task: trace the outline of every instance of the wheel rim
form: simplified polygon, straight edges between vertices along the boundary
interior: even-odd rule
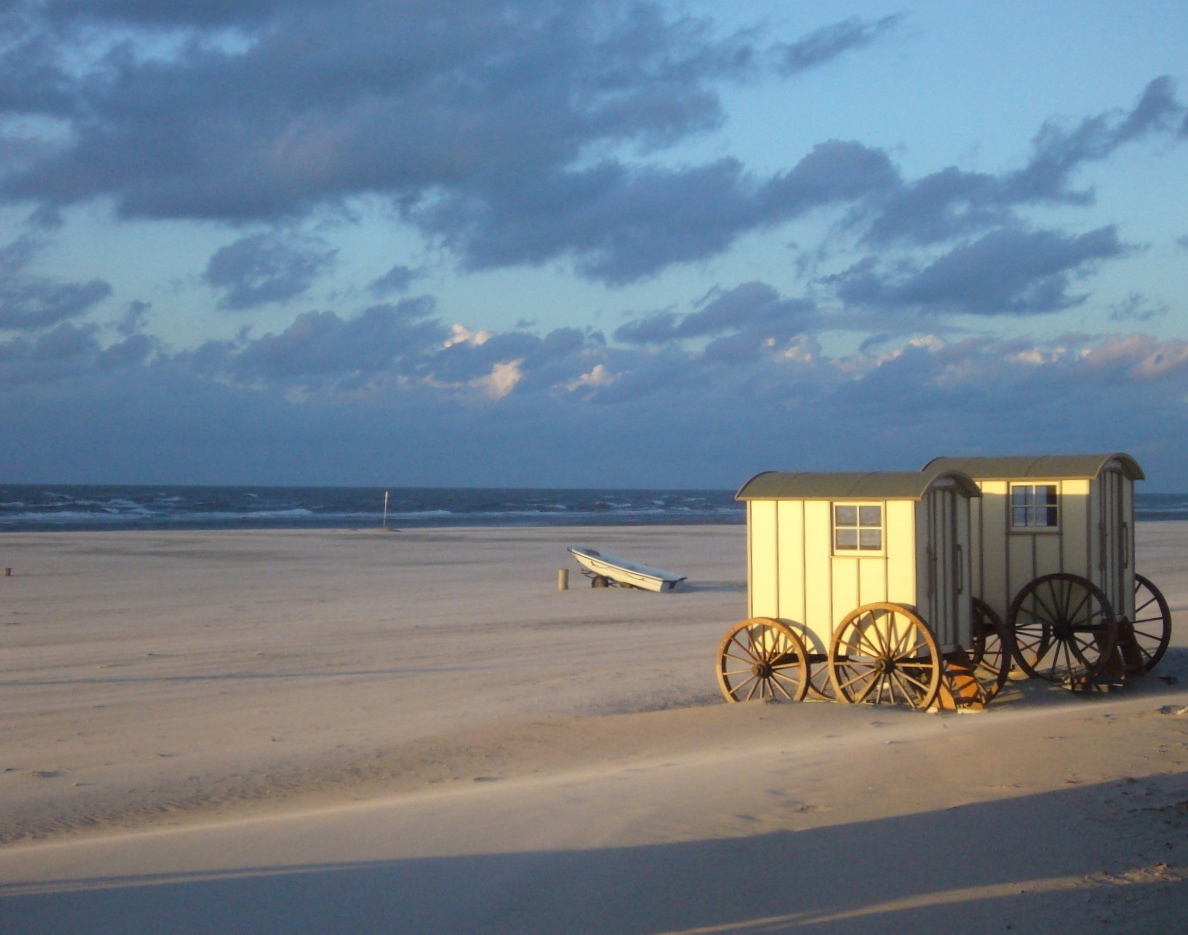
[[[1171,615],[1169,606],[1162,593],[1146,578],[1136,573],[1134,577],[1134,618],[1131,624],[1135,641],[1142,655],[1145,671],[1150,672],[1164,656],[1169,644],[1171,633]]]
[[[1032,581],[1016,596],[1008,615],[1008,633],[1014,645],[1016,663],[1030,676],[1077,686],[1092,681],[1112,659],[1117,639],[1117,623],[1110,603],[1100,588],[1082,577],[1067,573],[1045,575]]]
[[[736,702],[756,699],[800,701],[804,698],[808,688],[808,670],[803,642],[788,626],[772,618],[752,618],[735,625],[726,635],[719,649],[717,672],[720,687],[728,702]]]
[[[1011,666],[1010,640],[1001,617],[984,601],[974,597],[972,611],[971,640],[970,656],[974,667],[974,676],[980,684],[987,703],[997,695],[1009,677]]]
[[[913,612],[895,604],[873,604],[859,608],[846,617],[833,635],[829,656],[829,673],[836,697],[847,703],[904,704],[917,709],[931,707],[935,702],[941,679],[941,662],[936,643],[928,627]]]

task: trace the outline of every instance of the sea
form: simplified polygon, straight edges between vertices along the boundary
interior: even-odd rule
[[[404,488],[221,486],[126,486],[33,484],[29,485],[0,485],[0,532],[144,529],[245,529],[490,526],[531,526],[744,524],[746,511],[731,490],[488,488]],[[1188,519],[1188,494],[1150,494],[1136,493],[1136,520],[1159,521]]]
[[[409,488],[194,486],[31,485],[0,485],[0,532],[144,529],[262,529],[473,526],[730,524],[745,522],[744,506],[734,500],[732,490],[477,488]]]

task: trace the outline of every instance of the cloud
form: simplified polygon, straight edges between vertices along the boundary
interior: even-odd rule
[[[108,344],[98,326],[63,323],[37,336],[22,335],[0,345],[0,429],[36,443],[0,450],[0,472],[9,477],[44,477],[52,465],[85,463],[101,476],[145,476],[135,465],[156,464],[160,482],[390,483],[396,468],[403,483],[732,485],[764,469],[914,469],[935,452],[1022,452],[1038,450],[1132,450],[1153,476],[1188,456],[1188,342],[1141,335],[1068,335],[1049,341],[981,336],[950,340],[942,335],[887,336],[856,353],[829,353],[808,333],[775,343],[753,341],[768,325],[767,310],[790,301],[763,283],[748,283],[697,302],[689,316],[704,315],[696,333],[714,337],[703,351],[674,342],[648,349],[608,345],[594,332],[562,328],[543,336],[518,332],[480,334],[443,325],[429,297],[369,308],[352,317],[330,312],[300,314],[282,331],[175,353],[139,333]],[[168,454],[186,438],[184,465]],[[58,426],[51,438],[33,431],[37,424]],[[475,451],[501,451],[502,459],[475,458]]]
[[[762,329],[764,334],[797,332],[804,329],[814,317],[814,305],[806,300],[785,299],[770,285],[759,282],[749,282],[725,291],[718,290],[704,301],[699,311],[680,316],[670,312],[656,313],[629,323],[616,330],[614,338],[630,344],[663,344],[671,341],[703,337],[739,330]]]
[[[435,302],[427,296],[391,304],[372,306],[353,318],[343,319],[333,312],[309,312],[299,315],[289,327],[279,334],[268,333],[254,340],[243,338],[238,342],[210,342],[185,357],[199,372],[218,377],[231,376],[250,385],[258,381],[288,386],[301,381],[336,380],[379,373],[404,374],[416,371],[418,360],[427,347],[439,345],[447,332],[433,315]]]
[[[645,155],[723,124],[720,85],[752,76],[759,68],[750,34],[716,35],[709,20],[670,15],[660,4],[619,0],[588,6],[556,0],[511,0],[498,6],[463,0],[417,0],[395,7],[376,1],[194,5],[118,0],[50,3],[47,21],[32,0],[20,5],[31,25],[27,40],[0,57],[10,73],[11,106],[58,127],[0,178],[0,196],[54,207],[109,196],[122,216],[260,222],[296,219],[362,194],[389,197],[424,233],[444,238],[470,269],[532,264],[570,256],[582,276],[619,284],[723,252],[738,235],[824,204],[860,197],[894,178],[885,155],[853,143],[824,143],[790,172],[755,180],[733,159],[677,168],[605,155],[630,150]],[[231,292],[224,304],[239,309],[301,291],[299,268],[269,274],[278,257],[260,255],[264,242],[245,237],[209,273],[235,284],[250,248],[264,268],[259,282]],[[895,24],[892,17],[872,23],[847,20],[784,50],[801,68],[872,41]],[[393,280],[377,280],[374,288],[399,291],[402,275],[393,269]]]
[[[779,67],[785,74],[793,75],[819,67],[849,51],[870,45],[899,26],[903,18],[899,13],[874,20],[864,20],[856,16],[819,28],[793,43],[776,45],[775,50],[779,59]]]
[[[317,278],[332,262],[337,252],[307,240],[285,239],[274,234],[258,234],[242,238],[216,251],[209,260],[203,277],[209,284],[225,293],[218,304],[221,308],[239,311],[293,298],[306,292]]]
[[[29,237],[20,237],[0,250],[0,330],[37,331],[83,315],[113,294],[110,284],[98,278],[84,282],[63,282],[30,274],[25,269],[45,244]]]
[[[749,46],[738,37],[714,38],[703,20],[667,17],[656,4],[615,1],[589,6],[554,0],[515,0],[495,5],[462,0],[417,0],[401,3],[328,1],[279,5],[257,4],[213,6],[120,3],[56,5],[59,28],[46,27],[6,57],[23,108],[69,127],[64,148],[5,180],[7,195],[63,204],[109,194],[124,215],[255,220],[301,215],[314,206],[369,191],[414,201],[438,190],[466,189],[490,198],[509,180],[563,170],[595,143],[662,145],[721,123],[722,113],[713,84],[751,71]],[[92,46],[106,16],[119,27],[106,56],[83,55],[84,35],[69,28],[73,15],[86,19]],[[184,26],[190,39],[170,55],[153,54],[156,25]],[[196,42],[215,27],[238,29],[239,43]],[[38,49],[38,70],[16,56]],[[20,5],[37,21],[33,2]]]
[[[888,272],[871,256],[840,275],[824,279],[844,302],[890,309],[912,309],[932,313],[967,313],[979,315],[1035,314],[1058,311],[1082,303],[1086,297],[1069,293],[1072,280],[1103,261],[1118,258],[1127,252],[1112,225],[1079,235],[1006,228],[989,233],[968,245],[961,245],[922,267],[905,264]]]
[[[412,283],[421,273],[405,265],[396,264],[388,272],[369,283],[368,289],[373,295],[384,296],[394,293],[402,293],[408,291]]]
[[[863,238],[870,244],[885,245],[894,243],[929,244],[951,241],[999,227],[1017,223],[1017,210],[1023,206],[1047,203],[1082,205],[1093,201],[1092,191],[1074,189],[1071,184],[1076,170],[1087,163],[1106,159],[1122,145],[1156,133],[1170,134],[1185,108],[1176,98],[1172,79],[1162,76],[1149,83],[1131,111],[1107,111],[1084,119],[1071,128],[1048,120],[1033,140],[1031,153],[1024,167],[997,175],[964,171],[952,166],[894,187],[887,186],[863,206],[861,214],[868,222]]]
[[[1169,310],[1166,303],[1152,300],[1138,292],[1133,292],[1123,301],[1109,306],[1109,319],[1116,321],[1149,321],[1166,316]]]

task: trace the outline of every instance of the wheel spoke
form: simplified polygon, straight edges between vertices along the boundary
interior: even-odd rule
[[[873,667],[867,666],[864,671],[860,671],[854,677],[844,681],[839,680],[839,688],[844,691],[863,678],[869,678],[873,677],[877,674]],[[852,671],[863,668],[859,664],[850,663],[845,667],[846,671]]]
[[[921,681],[908,674],[902,670],[896,670],[895,674],[901,676],[902,679],[917,687],[922,694],[927,694],[929,688],[929,684]],[[931,666],[929,670],[931,673]]]
[[[1090,603],[1093,596],[1088,590],[1084,590],[1082,598],[1075,608],[1067,613],[1064,618],[1071,625],[1075,625],[1080,618],[1080,613],[1089,606],[1086,616],[1088,620],[1092,620],[1095,615],[1100,615],[1100,609],[1095,611],[1090,607]],[[1071,588],[1070,590],[1070,600],[1071,598]]]
[[[734,659],[749,664],[759,661],[754,655],[755,654],[746,651],[742,654],[730,652],[729,649],[723,654],[725,658]]]
[[[858,645],[847,647],[856,651],[860,651],[864,642],[868,648],[870,655],[877,657],[883,654],[883,648],[871,640],[868,635],[866,628],[859,628],[855,627],[858,638]],[[876,628],[876,635],[879,635]]]
[[[909,621],[901,635],[896,641],[895,646],[888,652],[888,656],[894,659],[899,659],[918,648],[920,643],[920,635]],[[912,647],[902,653],[901,650],[910,641]],[[892,624],[894,624],[897,618],[892,616]]]
[[[897,671],[892,674],[895,682],[898,686],[905,702],[914,709],[919,707],[918,699],[927,693],[927,686],[918,686],[922,689],[919,693],[913,692],[903,683],[906,681],[911,684],[919,685],[915,681],[903,674]]]

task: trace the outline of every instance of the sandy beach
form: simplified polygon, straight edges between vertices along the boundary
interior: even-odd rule
[[[303,531],[18,533],[0,538],[0,667],[0,933],[548,933],[1183,932],[1188,903],[1188,522],[1138,525],[1139,570],[1164,591],[1179,629],[1159,669],[1115,692],[1077,697],[1047,684],[1012,681],[987,711],[953,715],[831,703],[725,704],[714,681],[715,650],[729,626],[747,614],[742,526]],[[564,546],[589,544],[689,576],[675,594],[589,588]],[[557,590],[557,569],[570,569],[570,590]]]

